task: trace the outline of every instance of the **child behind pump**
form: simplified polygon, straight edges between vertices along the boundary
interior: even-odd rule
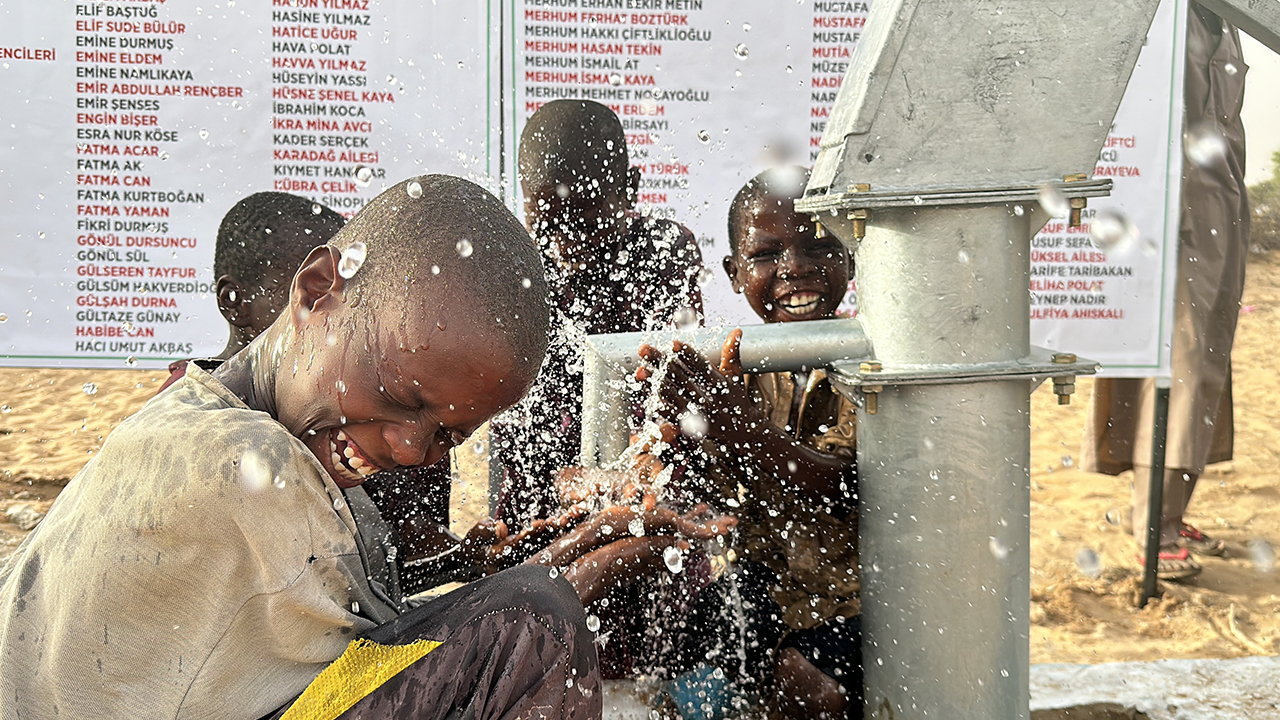
[[[759,642],[768,657],[762,665],[775,709],[790,717],[861,716],[862,677],[860,652],[856,485],[856,408],[835,390],[822,369],[743,376],[738,358],[738,330],[726,342],[718,370],[687,346],[675,345],[661,392],[674,424],[693,402],[707,419],[708,481],[723,492],[722,502],[738,517],[740,562],[734,572],[741,597],[771,597],[747,613],[746,643]],[[837,238],[822,236],[812,221],[792,208],[808,180],[808,171],[798,167],[769,170],[748,182],[734,198],[729,213],[730,254],[723,262],[734,289],[766,323],[793,322],[834,318],[851,277],[847,251]],[[652,364],[662,360],[659,351],[646,346],[640,354]],[[685,718],[706,717],[696,707],[679,705]],[[646,380],[652,373],[643,368],[637,376]]]

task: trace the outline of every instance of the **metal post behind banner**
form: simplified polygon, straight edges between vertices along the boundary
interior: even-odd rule
[[[1163,499],[1170,386],[1170,379],[1158,378],[1156,382],[1154,417],[1152,436],[1152,455],[1149,481],[1147,527],[1144,568],[1143,589],[1140,606],[1144,606],[1157,595],[1158,566],[1163,518]]]

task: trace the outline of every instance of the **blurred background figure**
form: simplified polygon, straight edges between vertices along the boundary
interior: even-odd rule
[[[1231,459],[1233,440],[1231,353],[1244,285],[1250,218],[1244,180],[1245,140],[1241,117],[1246,71],[1237,29],[1193,2],[1188,17],[1185,82],[1184,161],[1168,433],[1158,574],[1162,579],[1177,580],[1197,575],[1202,568],[1191,554],[1222,555],[1226,546],[1183,521],[1197,481],[1207,464]],[[1100,379],[1095,384],[1083,439],[1082,470],[1116,475],[1133,468],[1132,519],[1134,538],[1145,547],[1154,409],[1153,379]]]

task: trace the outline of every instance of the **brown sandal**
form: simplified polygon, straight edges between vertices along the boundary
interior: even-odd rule
[[[1205,556],[1223,556],[1226,550],[1226,543],[1221,540],[1210,538],[1191,525],[1183,523],[1177,545],[1198,555]]]
[[[1162,580],[1171,581],[1179,581],[1198,575],[1204,568],[1191,557],[1188,550],[1173,544],[1161,546],[1158,554],[1157,577]],[[1145,564],[1145,558],[1140,553],[1138,560],[1140,564]]]

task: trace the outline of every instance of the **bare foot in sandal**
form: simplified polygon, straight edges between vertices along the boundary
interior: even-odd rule
[[[1201,565],[1191,558],[1189,551],[1185,548],[1179,547],[1175,544],[1168,544],[1160,547],[1158,556],[1157,577],[1162,580],[1171,581],[1181,581],[1197,575],[1203,570]],[[1145,563],[1144,553],[1138,556],[1139,563]]]
[[[1203,534],[1196,528],[1183,522],[1177,545],[1201,556],[1222,556],[1226,550],[1226,543],[1222,540],[1211,538]]]

